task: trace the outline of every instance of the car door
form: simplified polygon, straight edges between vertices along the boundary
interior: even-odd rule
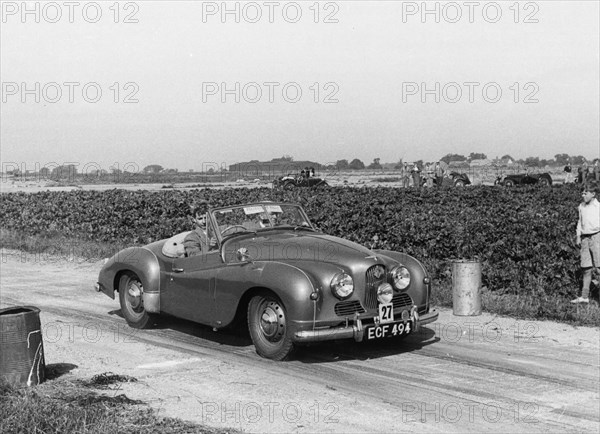
[[[167,286],[161,293],[161,311],[178,317],[205,324],[212,325],[215,319],[215,298],[217,270],[224,265],[217,246],[209,252],[190,257],[177,258],[173,260],[171,272],[167,272]]]

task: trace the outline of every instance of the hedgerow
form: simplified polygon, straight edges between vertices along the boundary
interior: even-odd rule
[[[514,189],[486,186],[444,189],[353,188],[338,187],[309,190],[276,191],[272,189],[174,190],[157,192],[113,190],[101,192],[93,191],[18,193],[1,195],[0,217],[4,231],[21,236],[51,237],[58,235],[74,240],[109,243],[121,246],[146,244],[190,229],[187,219],[190,203],[200,199],[206,199],[215,207],[259,200],[290,201],[302,204],[312,220],[323,232],[348,239],[373,248],[382,248],[407,252],[426,263],[434,280],[447,282],[449,278],[449,258],[478,258],[482,263],[484,287],[497,294],[574,295],[578,289],[578,252],[573,242],[580,194],[576,186],[562,185],[551,188],[527,187]]]

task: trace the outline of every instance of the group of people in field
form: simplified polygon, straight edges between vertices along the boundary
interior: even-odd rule
[[[571,183],[575,182],[579,184],[583,184],[587,181],[591,181],[600,182],[600,159],[596,158],[591,165],[586,162],[578,166],[576,174],[574,172],[572,166],[570,162],[567,163],[563,169],[566,175],[565,183]]]
[[[401,173],[402,183],[404,188],[414,187],[419,188],[423,186],[430,188],[436,185],[441,187],[444,176],[447,172],[446,165],[438,161],[435,163],[425,163],[422,169],[417,163],[404,163],[400,169]],[[424,179],[426,183],[422,183]]]

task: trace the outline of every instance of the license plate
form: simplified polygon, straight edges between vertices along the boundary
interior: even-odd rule
[[[365,332],[367,340],[370,340],[403,335],[410,334],[413,328],[412,321],[400,321],[402,322],[391,323],[372,326],[366,329]]]
[[[379,307],[379,322],[380,324],[393,322],[394,320],[394,316],[393,305],[392,303],[389,303],[385,304],[380,304]]]

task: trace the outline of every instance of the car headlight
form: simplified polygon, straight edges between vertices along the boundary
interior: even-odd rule
[[[411,280],[410,272],[406,267],[402,266],[397,266],[392,269],[390,274],[391,274],[392,279],[394,287],[398,290],[402,290],[406,289],[409,285]]]
[[[333,293],[337,298],[342,299],[348,298],[353,293],[354,287],[353,280],[351,276],[344,272],[335,275],[332,280],[330,286]]]

